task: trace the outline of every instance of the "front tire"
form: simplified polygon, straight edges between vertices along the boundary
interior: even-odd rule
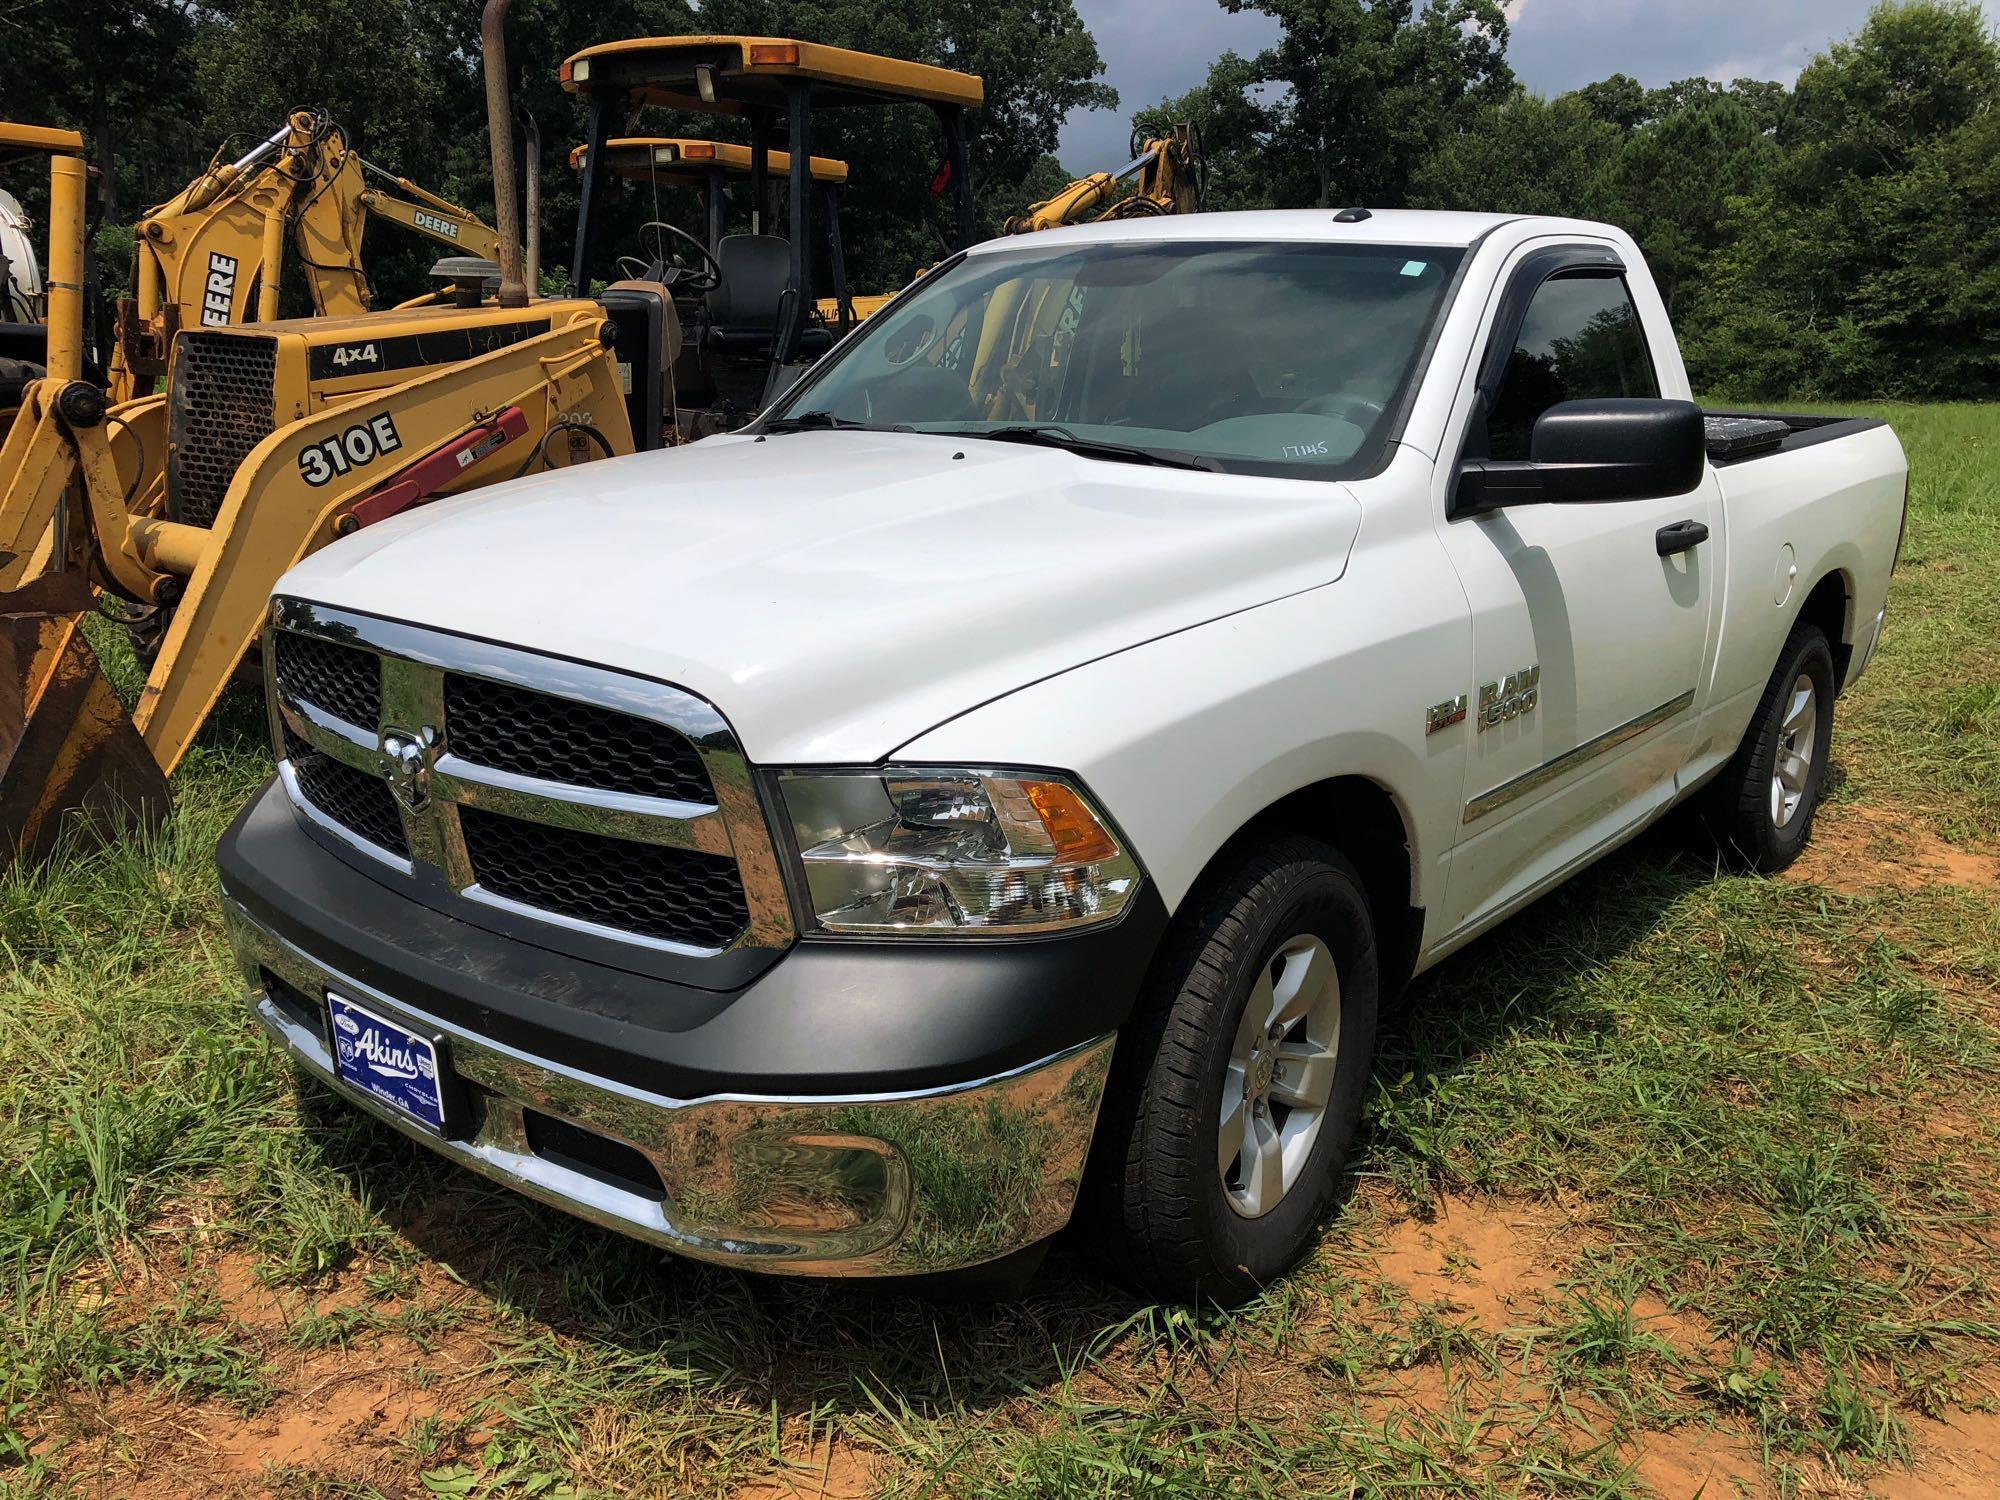
[[[1253,846],[1207,878],[1178,913],[1127,1033],[1101,1121],[1088,1215],[1095,1219],[1100,1245],[1127,1277],[1160,1297],[1232,1304],[1253,1296],[1304,1256],[1335,1197],[1361,1115],[1373,1053],[1381,983],[1372,920],[1362,881],[1344,856],[1316,840],[1288,835]]]
[[[1825,787],[1830,758],[1835,671],[1831,647],[1821,628],[1801,621],[1788,638],[1741,744],[1707,795],[1706,822],[1720,845],[1750,868],[1765,873],[1779,872],[1795,861],[1807,843]]]

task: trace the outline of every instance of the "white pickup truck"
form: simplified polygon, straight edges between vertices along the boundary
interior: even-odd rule
[[[403,516],[313,555],[276,590],[265,646],[278,774],[219,847],[230,925],[258,1017],[310,1071],[438,1151],[549,1202],[684,1254],[758,1269],[828,1275],[936,1271],[1027,1257],[1074,1215],[1137,1280],[1165,1294],[1240,1299],[1295,1261],[1330,1203],[1364,1098],[1379,1010],[1407,981],[1690,797],[1749,865],[1781,868],[1807,839],[1827,771],[1834,702],[1876,649],[1907,500],[1904,454],[1881,422],[1699,412],[1647,267],[1626,234],[1586,221],[1344,210],[1133,220],[981,245],[922,278],[741,434],[535,477]]]

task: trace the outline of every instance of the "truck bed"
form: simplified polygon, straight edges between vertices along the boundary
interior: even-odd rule
[[[1795,414],[1706,409],[1709,458],[1718,467],[1737,465],[1782,452],[1793,451],[1886,425],[1882,419],[1821,414]]]

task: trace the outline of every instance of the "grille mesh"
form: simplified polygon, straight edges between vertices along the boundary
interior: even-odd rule
[[[373,730],[381,716],[380,658],[372,652],[320,638],[282,630],[275,634],[277,675],[282,686],[296,702],[309,705],[357,727]]]
[[[696,747],[681,734],[661,724],[607,708],[526,690],[488,679],[449,674],[445,682],[446,737],[453,755],[494,769],[592,789],[712,804],[716,794]]]
[[[470,807],[460,807],[461,827],[478,885],[493,894],[575,919],[655,938],[714,948],[724,947],[745,929],[750,918],[735,862],[719,856],[550,827]]]
[[[291,762],[301,795],[321,813],[362,838],[407,860],[409,848],[399,809],[387,783],[376,776],[357,771],[317,751],[289,730],[284,730],[285,757]]]
[[[171,386],[167,492],[178,520],[203,527],[212,526],[238,468],[254,447],[273,430],[276,339],[248,335],[187,332],[177,339]]]

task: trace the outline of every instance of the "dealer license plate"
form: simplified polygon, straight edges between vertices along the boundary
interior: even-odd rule
[[[444,1130],[444,1071],[435,1042],[340,995],[329,993],[328,1001],[337,1072],[340,1078],[435,1131]]]

